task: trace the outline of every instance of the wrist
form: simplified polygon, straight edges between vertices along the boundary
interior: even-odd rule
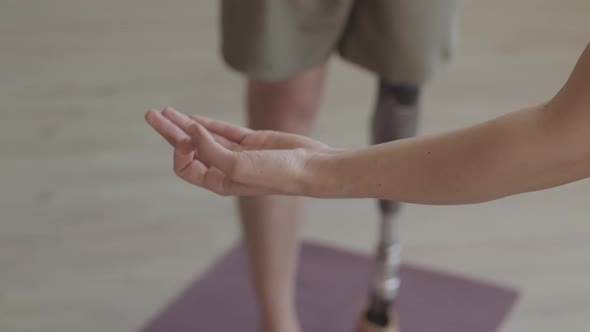
[[[323,197],[334,197],[339,195],[335,191],[333,183],[338,181],[338,171],[335,166],[338,158],[345,150],[343,149],[328,148],[316,151],[306,151],[302,169],[298,182],[300,183],[298,195],[318,198]]]

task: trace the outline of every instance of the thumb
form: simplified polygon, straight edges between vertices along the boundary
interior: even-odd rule
[[[208,164],[217,168],[227,175],[232,177],[234,172],[237,159],[236,153],[227,149],[216,141],[212,135],[202,126],[198,123],[194,123],[186,130],[197,149],[199,158]]]

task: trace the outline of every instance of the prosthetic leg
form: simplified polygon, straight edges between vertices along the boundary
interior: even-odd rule
[[[399,332],[399,322],[395,312],[395,304],[400,284],[399,272],[401,248],[397,236],[395,217],[400,209],[400,202],[379,200],[378,204],[381,216],[378,241],[375,254],[375,262],[372,281],[370,288],[368,306],[360,318],[357,332]],[[381,81],[379,85],[377,101],[372,120],[372,144],[378,144],[399,139],[413,137],[416,133],[419,109],[419,86],[392,84]]]

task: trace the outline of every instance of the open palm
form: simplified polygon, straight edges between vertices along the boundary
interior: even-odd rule
[[[151,109],[146,115],[146,121],[174,147],[174,170],[177,175],[188,182],[222,195],[260,195],[276,193],[300,193],[297,180],[302,174],[307,154],[328,149],[327,145],[303,136],[272,131],[257,131],[216,120],[196,115],[187,116],[172,109],[168,108],[161,113]]]

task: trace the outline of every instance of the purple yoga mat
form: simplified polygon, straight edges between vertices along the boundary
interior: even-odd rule
[[[400,317],[402,332],[496,332],[518,297],[514,290],[427,270],[403,264],[401,271],[402,285],[397,309]],[[241,246],[233,249],[146,325],[142,332],[191,332],[210,331],[227,332],[231,331],[258,332],[257,312],[248,272],[245,252]],[[343,251],[312,244],[304,244],[302,250],[297,285],[297,308],[304,332],[344,332],[353,331],[361,308],[365,304],[372,262],[369,258]]]

